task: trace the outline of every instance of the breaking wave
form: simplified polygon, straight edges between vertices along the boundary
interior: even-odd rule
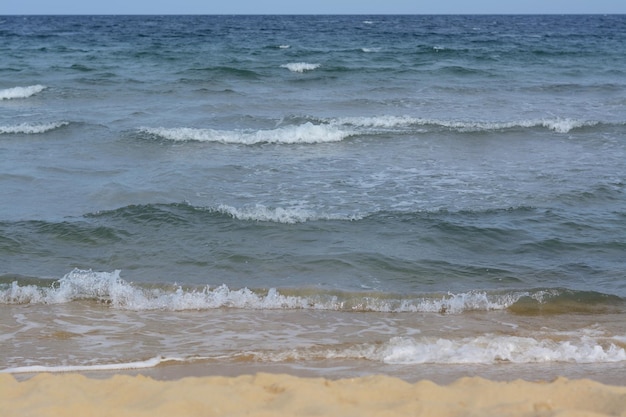
[[[361,359],[398,365],[441,364],[479,364],[512,363],[518,364],[563,362],[572,363],[609,363],[626,361],[626,350],[615,341],[581,335],[565,340],[554,340],[548,337],[544,338],[486,334],[481,336],[459,338],[459,339],[427,337],[394,337],[382,344],[367,343],[338,349],[319,347],[295,349],[281,351],[249,352],[242,354],[249,360],[269,362],[281,362],[297,360],[303,361],[331,359]]]
[[[436,127],[449,129],[461,132],[472,132],[495,131],[507,130],[521,128],[545,128],[560,133],[568,133],[573,130],[584,127],[592,127],[602,123],[598,121],[579,120],[567,118],[556,118],[534,119],[504,122],[482,121],[460,121],[419,118],[408,116],[377,116],[375,117],[351,117],[334,119],[331,124],[358,127],[381,128],[394,129],[392,128],[423,127]]]
[[[20,87],[16,87],[5,89],[0,90],[0,100],[19,99],[23,98],[27,98],[40,92],[44,90],[46,87],[42,85],[31,85],[33,86]]]
[[[301,309],[364,312],[423,313],[458,314],[470,311],[510,310],[522,314],[553,313],[577,311],[575,303],[579,302],[581,311],[592,311],[594,307],[600,310],[623,304],[622,298],[602,294],[560,289],[542,289],[527,291],[488,292],[482,291],[415,296],[374,293],[357,293],[298,290],[279,290],[275,288],[255,291],[245,288],[234,290],[226,286],[195,288],[172,287],[164,288],[145,288],[129,283],[120,277],[120,271],[104,272],[75,269],[48,287],[33,285],[20,285],[17,281],[0,285],[0,304],[58,304],[84,299],[91,299],[117,308],[137,311],[148,310],[182,311],[189,310],[203,310],[220,308],[263,309]]]
[[[335,126],[316,124],[308,122],[301,125],[280,127],[275,129],[250,131],[187,128],[183,127],[179,128],[153,128],[143,127],[139,132],[167,140],[178,141],[189,141],[212,142],[227,144],[233,144],[252,145],[264,143],[279,144],[307,144],[337,142],[349,137],[355,133]]]
[[[547,129],[557,133],[569,133],[578,129],[602,126],[607,125],[599,121],[562,118],[550,118],[502,122],[441,120],[406,116],[386,116],[332,118],[328,119],[311,117],[304,123],[279,126],[273,129],[223,130],[207,128],[176,127],[172,128],[160,127],[143,127],[138,129],[139,134],[163,140],[209,142],[228,144],[253,145],[266,143],[273,144],[314,144],[338,142],[354,136],[370,136],[391,132],[397,134],[418,134],[436,131],[450,131],[462,133],[503,131],[525,129]]]
[[[312,210],[294,207],[292,208],[284,208],[278,207],[274,208],[259,204],[238,208],[226,205],[220,205],[215,211],[220,213],[229,215],[238,220],[250,221],[271,222],[290,224],[321,220],[357,220],[361,217],[355,216],[344,216],[318,213]]]
[[[15,125],[0,125],[0,134],[39,134],[43,133],[60,128],[69,124],[68,122],[54,122],[50,123],[23,123]]]
[[[314,70],[320,67],[321,65],[317,63],[296,62],[294,63],[290,63],[281,65],[281,68],[285,68],[292,72],[301,73]]]

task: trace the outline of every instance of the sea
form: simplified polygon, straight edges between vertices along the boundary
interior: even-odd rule
[[[78,16],[0,16],[0,371],[25,379],[38,372],[82,372],[99,378],[122,372],[165,378],[200,375],[234,375],[263,371],[332,378],[385,374],[413,381],[426,378],[442,382],[475,375],[498,379],[549,379],[559,375],[626,384],[626,15],[334,15]]]

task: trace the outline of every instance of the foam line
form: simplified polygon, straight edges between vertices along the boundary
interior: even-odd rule
[[[170,362],[174,361],[179,362],[184,362],[183,359],[158,356],[147,360],[122,363],[90,365],[45,366],[28,366],[9,368],[0,370],[0,373],[39,373],[46,372],[51,373],[74,372],[99,371],[110,371],[121,370],[138,369],[153,368],[165,362]]]

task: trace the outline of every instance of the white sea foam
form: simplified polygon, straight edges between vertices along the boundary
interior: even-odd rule
[[[383,116],[361,117],[348,117],[333,119],[331,123],[333,124],[360,127],[389,128],[402,127],[406,127],[414,125],[421,125],[428,124],[430,120],[417,118],[406,116],[401,116],[381,115]]]
[[[180,358],[164,357],[159,356],[147,360],[121,363],[102,364],[90,365],[77,365],[55,366],[42,366],[38,365],[9,368],[0,370],[0,373],[36,373],[47,372],[51,373],[72,372],[103,371],[109,371],[135,369],[141,369],[152,368],[167,362],[182,362],[185,360]]]
[[[486,335],[475,337],[469,337],[455,340],[426,338],[422,339],[404,338],[393,338],[377,352],[375,358],[389,364],[412,364],[435,363],[451,364],[455,363],[476,364],[487,364],[499,362],[526,363],[559,362],[589,363],[606,362],[617,362],[626,360],[626,352],[623,348],[611,343],[603,347],[596,339],[584,337],[563,341],[558,341],[547,339],[537,339],[530,337]]]
[[[598,124],[598,122],[592,121],[584,121],[569,119],[544,119],[526,120],[507,122],[456,122],[436,121],[432,124],[437,124],[464,132],[481,131],[502,130],[520,128],[543,127],[559,133],[568,133],[574,129],[586,126],[593,126]]]
[[[25,87],[16,87],[0,90],[0,100],[16,99],[23,98],[27,98],[44,90],[46,87],[42,85],[33,85]]]
[[[47,132],[69,124],[68,122],[54,122],[50,123],[37,123],[33,124],[27,123],[23,123],[15,125],[0,125],[0,134],[39,134]]]
[[[600,122],[592,121],[578,120],[566,118],[540,119],[534,119],[504,122],[476,121],[461,121],[419,118],[408,116],[396,116],[382,115],[384,116],[360,117],[350,117],[333,119],[332,123],[338,125],[346,125],[360,127],[385,128],[399,128],[417,126],[436,126],[466,132],[493,131],[520,128],[524,128],[543,127],[559,133],[567,133],[574,129],[596,125]]]
[[[194,141],[215,142],[227,144],[238,144],[251,145],[263,143],[286,144],[294,144],[338,142],[351,136],[354,132],[326,124],[315,124],[308,122],[300,125],[286,126],[268,130],[243,131],[237,130],[227,131],[223,130],[188,128],[183,127],[179,128],[141,128],[139,131],[169,140],[180,141]]]
[[[364,135],[371,133],[370,129],[397,130],[408,130],[414,132],[416,128],[427,131],[430,127],[451,129],[462,132],[494,131],[521,128],[543,127],[559,133],[567,133],[574,129],[598,124],[598,122],[567,119],[544,119],[503,122],[455,121],[399,116],[384,115],[368,117],[348,117],[331,119],[316,123],[308,122],[298,125],[284,126],[273,129],[259,130],[224,130],[180,127],[176,128],[153,127],[142,127],[139,131],[168,140],[179,141],[196,141],[251,145],[263,143],[284,144],[309,144],[338,142],[358,134]],[[49,124],[47,125],[25,125],[0,127],[0,133],[36,133],[60,126],[63,124]]]
[[[49,287],[30,285],[21,286],[15,281],[5,289],[0,289],[0,304],[60,304],[82,299],[91,299],[106,303],[116,308],[132,310],[166,310],[171,311],[200,310],[226,307],[248,309],[308,309],[344,311],[415,312],[431,312],[453,314],[474,310],[488,311],[506,309],[522,297],[529,296],[527,292],[513,292],[500,295],[481,292],[471,292],[447,295],[439,297],[423,297],[396,299],[383,297],[363,296],[356,294],[343,295],[317,294],[304,296],[298,295],[286,295],[275,289],[259,293],[246,288],[233,290],[224,285],[214,288],[206,287],[199,289],[186,290],[179,287],[170,289],[147,289],[128,283],[120,277],[120,271],[102,272],[75,269]],[[537,295],[529,295],[536,299]]]
[[[139,311],[144,310],[158,310],[177,311],[211,309],[227,307],[254,309],[279,309],[330,308],[330,304],[318,305],[303,297],[286,296],[279,294],[276,289],[271,289],[264,295],[257,294],[248,289],[232,290],[223,285],[213,289],[206,287],[200,290],[184,290],[179,287],[172,291],[158,290],[148,290],[134,286],[120,278],[120,271],[102,272],[76,269],[67,274],[52,287],[44,288],[33,285],[21,286],[14,282],[5,290],[0,290],[0,302],[7,304],[59,304],[81,299],[95,299],[117,308]]]
[[[567,133],[574,129],[583,127],[594,126],[599,123],[595,121],[583,121],[566,118],[567,119],[562,119],[542,120],[542,126],[560,133]]]
[[[290,47],[290,45],[279,45],[278,48],[281,49],[289,49]]]
[[[302,222],[322,220],[356,220],[360,218],[355,215],[345,216],[324,214],[311,210],[297,207],[283,208],[279,207],[273,208],[260,204],[238,208],[226,205],[222,205],[218,206],[217,211],[221,213],[227,214],[239,220],[282,223],[289,224],[302,223]]]
[[[520,128],[544,127],[559,133],[568,133],[574,129],[586,126],[593,126],[598,124],[598,122],[590,121],[583,121],[568,119],[538,119],[534,120],[527,120],[508,122],[443,122],[437,123],[443,126],[468,132],[475,131],[502,130],[509,129]]]
[[[240,357],[252,358],[258,362],[280,362],[321,360],[334,359],[365,360],[396,365],[444,364],[487,365],[498,363],[533,364],[538,363],[572,363],[581,364],[604,363],[616,363],[626,361],[626,350],[616,344],[582,335],[574,335],[566,340],[505,335],[484,334],[477,336],[456,339],[421,336],[413,337],[394,337],[382,344],[365,343],[337,348],[317,346],[279,350],[238,352],[229,358],[236,359]],[[190,363],[194,361],[216,359],[209,357],[169,357],[157,356],[146,360],[100,364],[45,366],[39,365],[12,367],[0,370],[0,373],[31,373],[50,372],[54,373],[108,371],[152,368],[168,362]]]
[[[229,215],[236,219],[243,220],[264,221],[293,224],[317,219],[316,214],[312,211],[304,209],[294,208],[269,208],[263,205],[257,204],[256,206],[239,209],[231,206],[221,205],[218,207],[218,211]]]
[[[485,292],[475,292],[457,293],[459,294],[450,293],[446,296],[439,299],[424,299],[416,301],[408,300],[403,302],[398,310],[402,311],[419,312],[432,312],[461,313],[465,311],[478,310],[486,311],[493,310],[502,310],[511,306],[522,297],[528,295],[528,293],[522,292],[507,293],[502,295],[489,295]]]
[[[281,68],[285,68],[292,72],[296,72],[301,73],[314,70],[320,67],[321,65],[317,63],[296,62],[294,63],[290,63],[281,65]]]
[[[575,336],[567,340],[540,339],[529,337],[485,334],[478,336],[455,339],[427,337],[394,337],[382,345],[369,343],[354,345],[339,349],[335,348],[305,348],[266,352],[245,352],[246,355],[265,362],[279,362],[295,360],[344,359],[368,360],[399,365],[436,364],[489,364],[507,362],[520,364],[565,362],[570,363],[609,363],[626,361],[626,350],[612,343],[605,343],[597,339]]]

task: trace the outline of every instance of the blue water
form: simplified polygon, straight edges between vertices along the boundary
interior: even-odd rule
[[[0,17],[0,302],[3,324],[1,369],[78,369],[115,363],[152,365],[165,357],[181,362],[298,364],[309,370],[332,358],[350,362],[353,372],[379,371],[414,377],[418,365],[577,363],[603,364],[626,361],[625,297],[626,284],[626,16],[6,16]],[[43,336],[49,343],[46,356],[37,349]],[[217,346],[205,346],[209,332]]]

